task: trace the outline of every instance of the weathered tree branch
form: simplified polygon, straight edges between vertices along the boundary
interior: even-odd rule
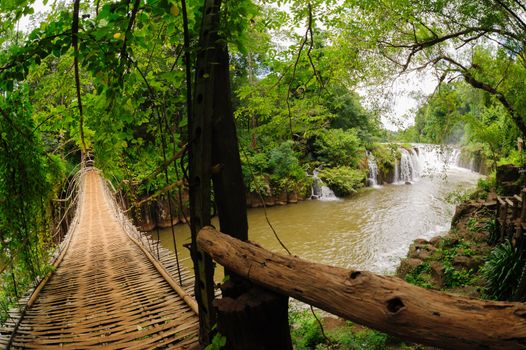
[[[407,283],[397,277],[376,275],[371,272],[351,270],[309,262],[296,257],[285,256],[268,251],[256,245],[240,241],[219,232],[207,226],[200,231],[197,240],[199,247],[212,256],[214,260],[243,277],[264,287],[295,298],[350,320],[394,335],[405,340],[436,346],[447,349],[499,349],[503,350],[524,349],[526,342],[526,304],[520,303],[485,301],[460,297],[421,288]]]
[[[520,17],[517,13],[516,13],[509,7],[503,2],[500,0],[495,0],[495,2],[499,5],[514,18],[517,22],[522,28],[524,30],[526,30],[526,24]]]
[[[493,87],[487,84],[476,79],[467,71],[466,72],[462,72],[462,74],[467,83],[474,87],[485,91],[496,97],[506,109],[509,113],[512,119],[516,125],[523,135],[526,135],[526,125],[523,119],[517,112],[503,94],[498,91]]]

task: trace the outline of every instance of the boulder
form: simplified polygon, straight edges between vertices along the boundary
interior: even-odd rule
[[[287,196],[287,192],[285,191],[283,191],[277,195],[276,196],[276,204],[279,205],[286,205],[288,201]]]
[[[432,245],[427,241],[423,239],[418,239],[414,241],[413,242],[409,249],[408,256],[409,257],[423,260],[429,257],[434,250],[438,249]]]
[[[483,262],[483,258],[480,256],[465,256],[461,255],[453,258],[453,266],[458,269],[474,270],[478,270],[480,266],[481,266]]]
[[[405,278],[407,274],[411,273],[413,270],[423,263],[423,261],[419,259],[411,258],[406,258],[401,260],[396,272],[397,276],[401,278]]]
[[[436,288],[443,288],[445,279],[445,269],[442,263],[437,261],[432,261],[430,264],[431,269],[431,273],[432,283]]]
[[[264,197],[265,205],[269,207],[272,206],[274,206],[276,203],[275,197],[271,195],[272,196],[266,196]]]
[[[430,244],[435,247],[438,247],[442,239],[442,237],[440,236],[436,236],[432,238],[429,241]]]
[[[295,191],[294,191],[287,193],[287,199],[288,203],[297,203],[299,199],[300,200],[302,200],[304,199],[300,199],[298,195]]]
[[[250,201],[252,209],[253,208],[257,208],[263,206],[260,196],[256,193],[251,192],[246,196],[249,197],[250,197]]]

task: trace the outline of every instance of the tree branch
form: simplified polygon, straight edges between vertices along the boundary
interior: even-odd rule
[[[487,84],[476,79],[467,71],[461,73],[466,81],[472,86],[476,88],[487,92],[496,97],[506,109],[509,112],[510,116],[522,134],[526,136],[526,125],[523,119],[517,112],[503,94],[501,93],[493,87]]]
[[[75,0],[74,5],[73,13],[72,32],[72,44],[74,51],[74,61],[75,79],[76,87],[77,101],[80,119],[79,120],[79,125],[81,140],[82,154],[85,154],[86,150],[85,138],[84,131],[84,122],[83,109],[81,97],[81,88],[80,79],[78,58],[79,54],[78,41],[79,19],[79,14],[80,0]]]

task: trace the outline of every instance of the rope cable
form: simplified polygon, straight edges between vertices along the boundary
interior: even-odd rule
[[[168,201],[170,220],[170,225],[174,247],[174,250],[176,257],[177,268],[179,281],[182,286],[182,279],[179,260],[177,247],[176,244],[175,233],[174,228],[172,208],[172,204],[170,192],[169,190],[167,195]],[[156,111],[159,129],[159,133],[161,138],[161,145],[164,164],[167,160],[166,153],[166,140],[164,136],[163,128],[162,123],[161,114],[157,106]],[[169,185],[169,179],[168,170],[166,167],[164,170],[166,185]],[[163,114],[164,118],[166,116]]]

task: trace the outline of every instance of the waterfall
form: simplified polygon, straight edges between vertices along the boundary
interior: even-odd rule
[[[374,156],[370,151],[366,151],[366,155],[368,163],[368,178],[367,183],[368,181],[368,186],[373,187],[377,187],[378,185],[378,168],[375,157]]]
[[[460,155],[460,150],[451,146],[447,146],[423,144],[415,144],[414,147],[420,151],[420,162],[423,170],[427,173],[442,172],[452,167],[458,166]]]
[[[323,184],[322,180],[318,177],[319,171],[317,168],[313,170],[313,174],[308,176],[310,176],[313,178],[313,184],[311,188],[311,199],[316,199],[326,201],[339,200],[339,199],[330,188]]]
[[[409,150],[404,148],[400,148],[401,158],[399,162],[397,162],[397,168],[395,172],[395,182],[404,183],[408,183],[417,179],[419,175],[420,167],[418,155],[413,149]]]
[[[460,150],[449,146],[445,146],[425,144],[413,144],[410,149],[400,147],[401,158],[396,163],[394,181],[396,183],[410,183],[416,181],[421,177],[436,173],[442,172],[452,167],[456,167],[459,161],[460,155]]]

